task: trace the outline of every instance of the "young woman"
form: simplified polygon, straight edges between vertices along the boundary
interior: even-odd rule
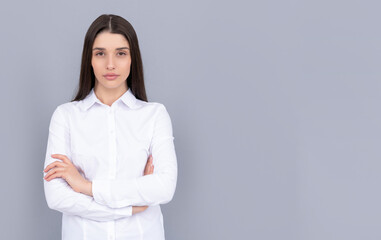
[[[78,92],[72,101],[59,105],[55,110],[50,121],[48,141],[44,167],[44,188],[46,200],[49,208],[62,212],[62,240],[84,239],[95,240],[117,239],[150,239],[161,240],[165,238],[162,213],[159,205],[167,203],[173,198],[177,180],[177,162],[173,140],[171,120],[163,103],[147,102],[144,83],[142,62],[136,33],[130,23],[121,17],[114,15],[101,15],[90,26],[85,37]]]

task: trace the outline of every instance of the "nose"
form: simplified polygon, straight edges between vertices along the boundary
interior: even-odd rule
[[[106,68],[109,70],[111,70],[115,69],[115,65],[113,60],[113,56],[109,56]]]

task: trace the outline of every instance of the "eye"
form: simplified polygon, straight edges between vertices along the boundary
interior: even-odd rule
[[[94,55],[98,56],[103,56],[105,54],[103,52],[99,52]]]
[[[127,53],[125,52],[118,52],[118,55],[121,56],[127,55]]]

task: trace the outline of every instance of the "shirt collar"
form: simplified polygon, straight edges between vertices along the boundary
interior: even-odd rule
[[[119,99],[115,100],[118,101],[120,100],[130,108],[133,109],[137,108],[138,106],[136,97],[135,97],[129,87],[128,89]],[[98,102],[99,104],[103,104],[97,97],[94,91],[94,88],[92,88],[90,92],[82,101],[82,109],[85,111],[89,109],[95,102]]]

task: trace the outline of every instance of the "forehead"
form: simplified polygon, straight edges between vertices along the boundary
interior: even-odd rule
[[[128,41],[126,39],[122,34],[118,34],[107,32],[102,32],[97,35],[94,41],[93,48],[97,47],[101,48],[112,49],[123,47],[129,47]]]

